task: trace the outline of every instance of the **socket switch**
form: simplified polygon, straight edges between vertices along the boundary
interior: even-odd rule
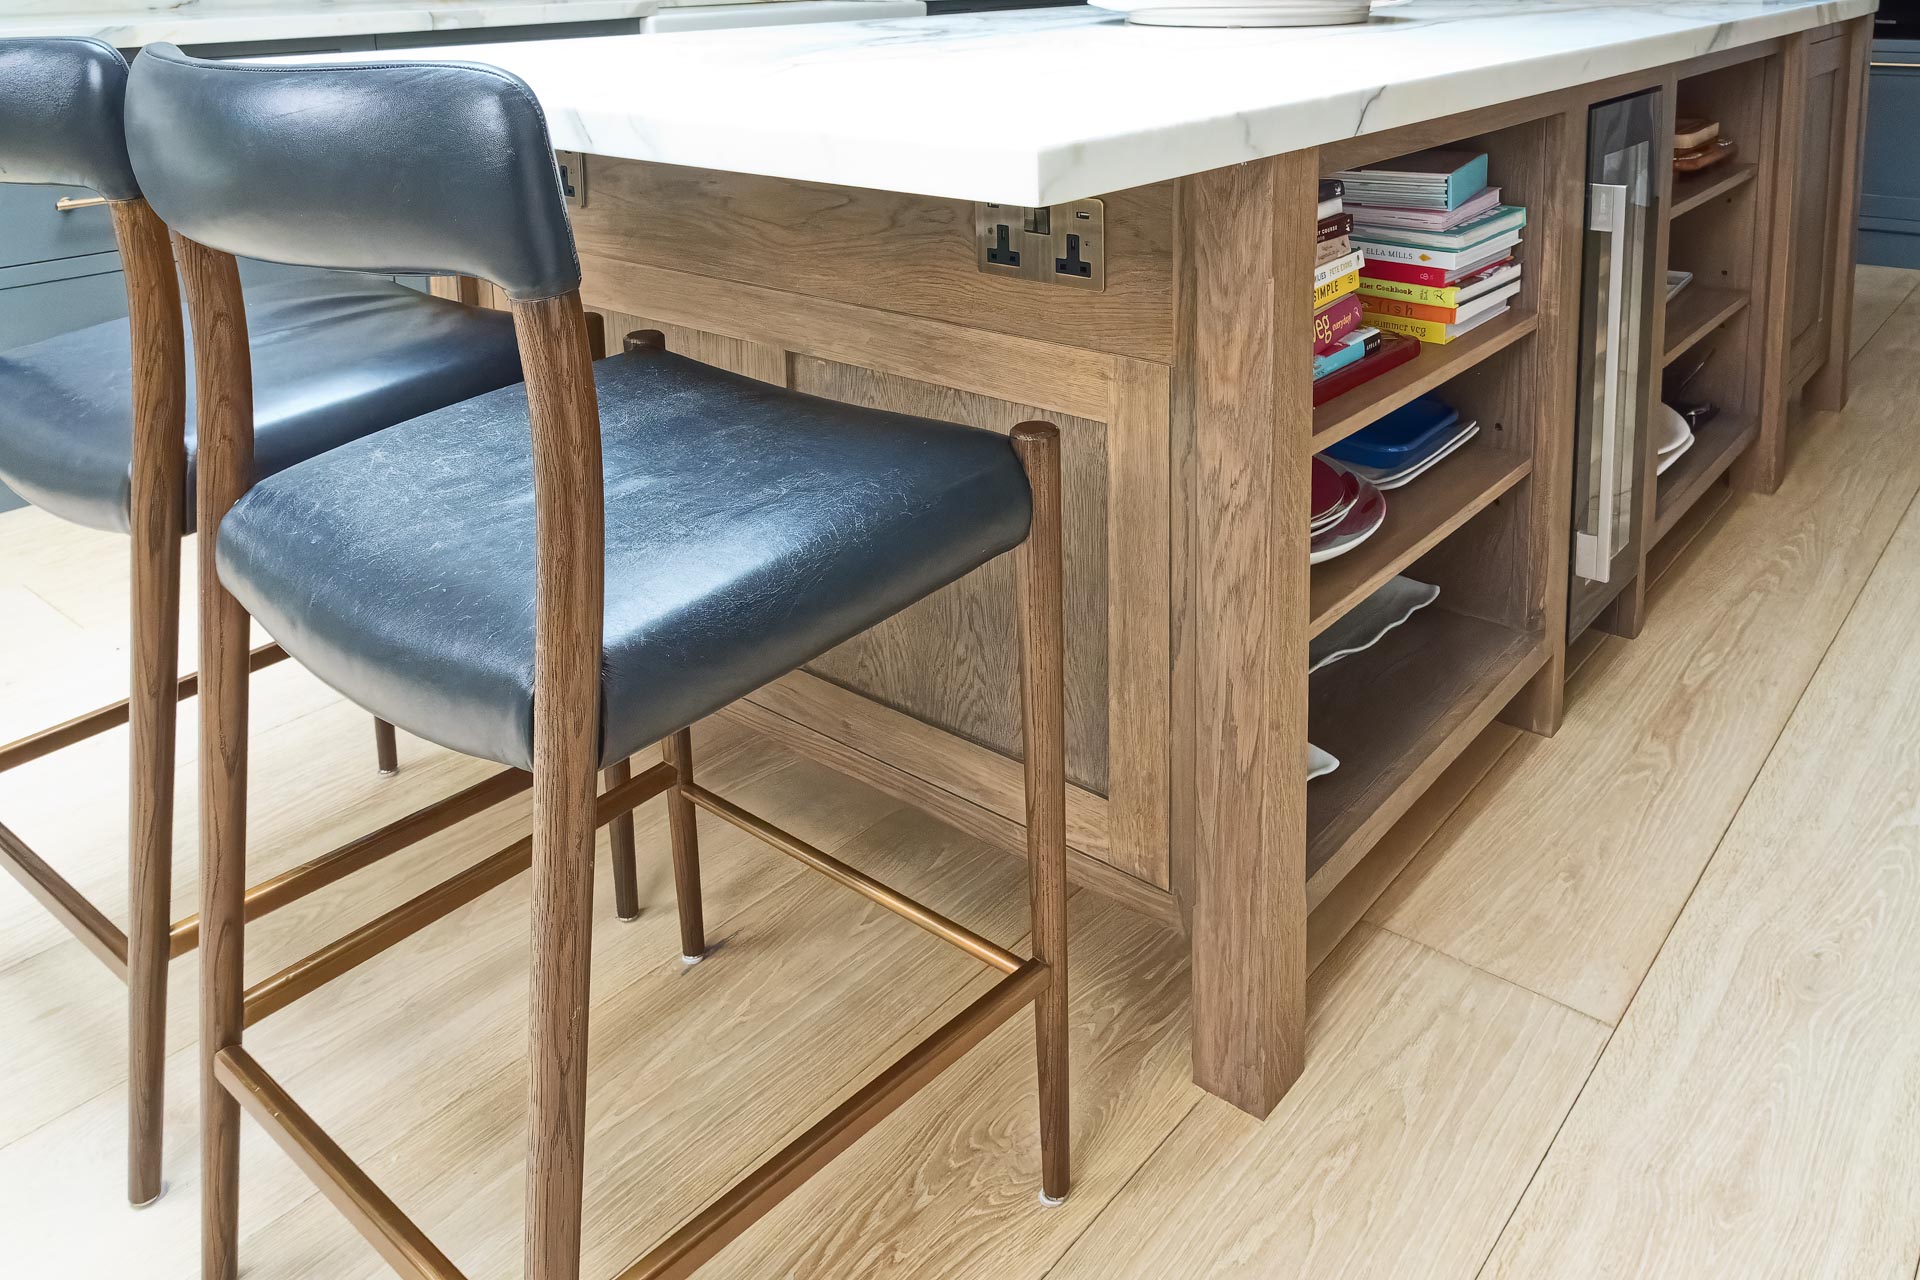
[[[1098,290],[1105,288],[1104,202],[1098,199],[1089,199],[1040,208],[982,203],[976,205],[976,240],[978,269],[983,273]]]

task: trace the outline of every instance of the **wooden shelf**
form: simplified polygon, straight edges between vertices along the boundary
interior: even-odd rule
[[[1663,367],[1670,364],[1699,341],[1748,306],[1748,295],[1742,291],[1705,286],[1695,283],[1688,286],[1666,306],[1666,347],[1662,361]]]
[[[1310,636],[1316,636],[1530,473],[1531,458],[1502,450],[1478,436],[1406,486],[1386,492],[1387,512],[1383,526],[1373,537],[1345,555],[1313,567],[1310,588]]]
[[[1538,321],[1534,310],[1515,308],[1446,345],[1424,344],[1417,357],[1314,409],[1311,451],[1318,452],[1469,369],[1481,361],[1535,331]]]
[[[1733,163],[1710,169],[1698,174],[1675,175],[1668,215],[1669,219],[1677,218],[1706,203],[1749,182],[1756,175],[1758,166],[1754,163]]]
[[[1309,739],[1341,761],[1337,771],[1308,783],[1307,858],[1309,910],[1322,901],[1546,662],[1549,650],[1544,638],[1446,609],[1444,596],[1370,648],[1309,676]]]
[[[1701,497],[1728,469],[1736,458],[1750,446],[1757,435],[1757,421],[1734,415],[1722,415],[1701,428],[1695,443],[1666,474],[1658,477],[1654,539],[1655,546],[1673,529]]]

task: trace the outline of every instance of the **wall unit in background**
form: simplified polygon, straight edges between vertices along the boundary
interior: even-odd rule
[[[1920,38],[1880,39],[1872,45],[1859,227],[1859,260],[1864,263],[1910,269],[1920,268]]]

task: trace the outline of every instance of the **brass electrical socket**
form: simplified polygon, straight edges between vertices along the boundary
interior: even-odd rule
[[[1097,198],[1038,208],[984,203],[976,204],[976,251],[978,268],[983,273],[1098,290],[1105,288],[1104,229],[1104,202]]]

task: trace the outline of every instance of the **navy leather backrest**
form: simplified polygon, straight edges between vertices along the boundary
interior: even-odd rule
[[[128,74],[127,65],[113,45],[87,38],[0,38],[0,183],[83,186],[113,201],[132,200],[141,195],[129,158],[123,127],[123,110]]]
[[[430,62],[258,64],[199,60],[159,43],[136,58],[127,95],[127,142],[136,175],[159,216],[188,239],[237,255],[299,265],[394,274],[464,274],[491,280],[517,300],[553,297],[578,287],[581,275],[543,112],[525,83],[504,71],[475,64]]]

